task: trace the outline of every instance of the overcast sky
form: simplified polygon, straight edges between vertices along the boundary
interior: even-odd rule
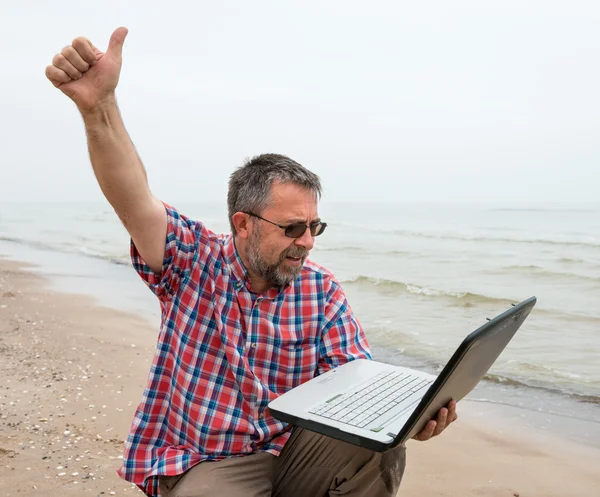
[[[104,50],[112,31],[121,24],[129,28],[122,75],[117,94],[126,125],[146,166],[154,194],[170,202],[198,200],[225,201],[227,177],[246,157],[265,152],[285,153],[322,176],[327,200],[553,201],[600,201],[600,4],[596,1],[376,1],[152,1],[54,2],[24,0],[2,4],[0,19],[0,151],[0,200],[102,200],[88,160],[83,124],[73,103],[45,79],[44,71],[51,58],[75,37],[83,34]]]

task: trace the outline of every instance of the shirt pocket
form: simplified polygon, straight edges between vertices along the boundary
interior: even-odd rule
[[[282,383],[291,388],[305,382],[316,375],[318,363],[318,347],[316,343],[312,342],[304,342],[300,343],[290,343],[281,347],[281,358],[278,370]]]
[[[260,332],[250,340],[257,341],[253,364],[258,366],[259,375],[269,388],[277,394],[281,394],[315,376],[318,364],[319,341],[314,323],[309,319],[300,322],[273,322],[263,321]]]
[[[274,352],[278,359],[277,364],[275,383],[278,393],[282,393],[309,380],[315,376],[318,366],[318,339],[309,325],[305,325],[301,329],[288,327],[283,327],[280,329],[279,340],[276,340]]]

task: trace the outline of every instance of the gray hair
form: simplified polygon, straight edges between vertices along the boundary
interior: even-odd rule
[[[263,154],[246,160],[243,166],[236,169],[230,176],[228,194],[228,214],[232,232],[236,236],[236,232],[232,218],[236,212],[253,212],[259,215],[270,203],[270,192],[272,184],[276,181],[282,183],[294,184],[302,187],[314,193],[316,197],[320,199],[322,191],[319,177],[298,163],[286,156],[277,154]]]

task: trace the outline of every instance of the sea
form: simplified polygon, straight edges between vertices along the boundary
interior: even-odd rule
[[[322,201],[318,212],[329,225],[325,233],[317,239],[310,258],[332,271],[345,290],[352,309],[365,330],[376,360],[438,373],[466,335],[511,306],[534,295],[538,298],[536,307],[484,379],[468,398],[481,404],[504,405],[586,423],[587,437],[600,437],[600,204],[342,203]],[[104,304],[145,315],[158,330],[159,318],[158,302],[130,267],[128,235],[108,203],[0,203],[0,256],[36,264],[61,290],[92,295]],[[214,232],[229,231],[225,203],[172,202],[183,214],[202,221]]]

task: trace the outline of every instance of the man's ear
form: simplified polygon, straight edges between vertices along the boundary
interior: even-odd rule
[[[236,212],[232,217],[233,224],[235,228],[237,234],[236,236],[242,239],[248,239],[250,235],[250,216],[242,212]]]

